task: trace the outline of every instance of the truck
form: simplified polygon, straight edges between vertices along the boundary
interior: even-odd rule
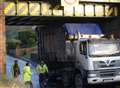
[[[108,83],[115,82],[119,82],[120,80],[120,41],[119,39],[109,38],[102,38],[104,34],[103,34],[101,29],[99,25],[94,23],[68,23],[64,24],[58,24],[46,25],[38,26],[36,27],[36,31],[38,38],[38,54],[39,60],[42,60],[46,62],[48,66],[49,70],[50,77],[49,78],[50,81],[48,82],[49,86],[53,86],[50,88],[85,88],[89,87],[86,85],[91,84],[89,85]]]
[[[82,82],[83,82],[82,78],[86,80],[88,84],[92,84],[105,83],[116,82],[120,81],[119,76],[119,61],[120,53],[119,46],[120,42],[119,40],[109,39],[111,40],[105,39],[89,39],[87,40],[81,41],[77,41],[75,47],[76,45],[75,50],[76,51],[75,53],[76,59],[75,66],[77,70],[77,75],[76,73],[75,79],[77,84],[76,85],[77,87],[75,88],[81,88],[78,86],[83,85]],[[80,83],[82,84],[79,84]]]

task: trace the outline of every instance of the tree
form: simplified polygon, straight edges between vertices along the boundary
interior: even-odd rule
[[[19,40],[14,39],[10,39],[8,40],[7,41],[7,49],[17,49],[15,48],[20,47],[21,41]]]
[[[22,31],[18,33],[18,38],[21,42],[21,46],[27,48],[28,47],[32,47],[36,45],[36,40],[37,42],[36,37],[36,35],[34,31],[30,30],[28,31]]]

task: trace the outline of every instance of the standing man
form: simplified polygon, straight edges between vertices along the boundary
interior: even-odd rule
[[[45,65],[44,61],[41,61],[40,64],[37,65],[36,70],[39,75],[39,80],[40,88],[44,88],[44,84],[46,79],[46,74],[48,74],[48,68],[46,64]]]
[[[28,88],[33,88],[33,86],[31,80],[32,73],[31,70],[29,63],[26,63],[26,64],[23,69],[23,79],[25,83],[25,86]]]
[[[11,73],[12,73],[11,77],[13,81],[14,82],[10,85],[13,87],[15,87],[19,86],[20,82],[20,68],[18,64],[18,61],[16,60],[14,60],[14,63],[11,68]]]
[[[14,60],[14,63],[11,68],[12,78],[16,80],[18,80],[20,75],[20,68],[18,64],[18,61],[16,60]]]

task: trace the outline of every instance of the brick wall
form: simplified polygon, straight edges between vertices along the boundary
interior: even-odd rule
[[[3,73],[4,73],[5,69],[5,58],[6,52],[6,48],[5,37],[6,39],[5,32],[5,17],[3,13],[3,5],[4,4],[0,3],[0,74]]]
[[[18,58],[19,58],[26,54],[30,54],[29,55],[33,53],[37,53],[37,48],[19,48],[21,49],[17,48],[15,51],[16,56],[15,54],[15,56]]]

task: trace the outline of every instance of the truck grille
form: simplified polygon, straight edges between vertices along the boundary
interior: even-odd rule
[[[98,63],[100,68],[111,67],[115,67],[116,64],[115,61],[110,61],[112,62],[108,65],[103,61],[99,61],[99,63]]]
[[[108,63],[105,61],[96,61],[92,62],[94,63],[94,69],[97,70],[98,70],[102,68],[106,68],[113,67],[120,67],[120,63],[119,65],[120,61],[118,60],[113,60]]]
[[[103,70],[99,72],[100,77],[106,77],[115,76],[116,75],[116,71],[114,70],[104,70],[106,71]]]

